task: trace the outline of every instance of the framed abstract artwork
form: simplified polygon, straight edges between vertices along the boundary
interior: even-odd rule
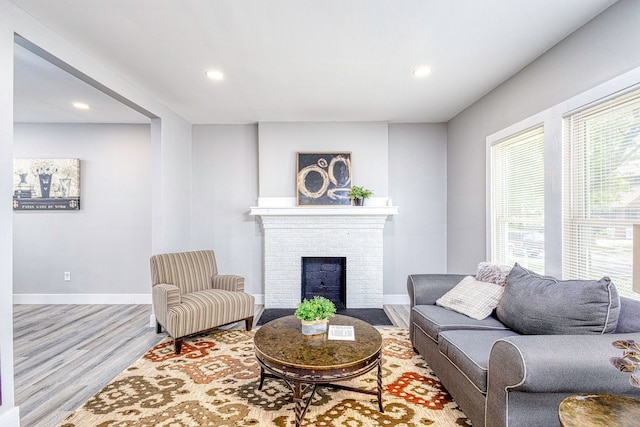
[[[351,184],[351,152],[316,153],[297,152],[296,183],[297,205],[301,206],[308,205],[351,205],[349,194]]]
[[[14,159],[13,164],[14,171],[13,188],[13,209],[25,211],[76,210],[80,210],[80,159]]]

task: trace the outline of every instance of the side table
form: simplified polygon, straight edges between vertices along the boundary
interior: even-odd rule
[[[561,402],[559,406],[559,416],[560,422],[563,427],[628,427],[638,426],[640,422],[640,399],[638,398],[607,394],[576,394],[568,397]]]

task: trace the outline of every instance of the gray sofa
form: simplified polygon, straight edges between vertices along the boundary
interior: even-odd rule
[[[410,325],[410,337],[414,348],[425,360],[475,427],[559,426],[558,406],[565,397],[578,393],[610,393],[640,397],[640,389],[631,386],[628,373],[620,372],[610,364],[609,357],[622,355],[610,344],[619,338],[640,341],[640,302],[621,297],[614,333],[563,335],[540,334],[520,334],[504,325],[496,316],[497,309],[487,318],[478,320],[437,305],[436,301],[463,279],[464,275],[442,274],[415,274],[409,276],[407,286],[411,302]]]

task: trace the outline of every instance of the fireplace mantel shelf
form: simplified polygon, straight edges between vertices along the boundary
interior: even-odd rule
[[[250,215],[259,216],[386,216],[397,215],[399,210],[397,206],[361,206],[357,207],[349,206],[336,206],[316,207],[307,206],[303,207],[250,207]]]

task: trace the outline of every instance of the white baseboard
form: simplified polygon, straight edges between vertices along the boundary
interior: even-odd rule
[[[13,304],[152,304],[152,299],[151,294],[13,294]]]
[[[6,412],[0,414],[0,427],[20,427],[19,408],[17,407],[13,407]]]

